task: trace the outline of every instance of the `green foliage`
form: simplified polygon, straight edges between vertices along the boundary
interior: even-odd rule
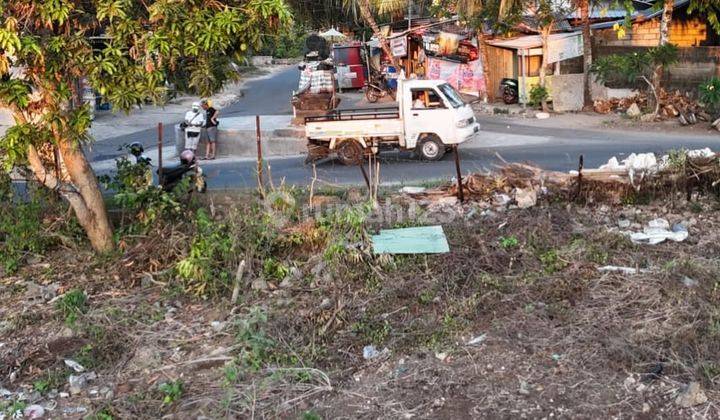
[[[303,420],[323,420],[321,416],[318,414],[312,411],[306,411],[302,413],[301,418]]]
[[[7,272],[15,272],[19,267],[21,262],[27,253],[41,254],[47,249],[51,242],[44,233],[43,214],[43,208],[39,201],[32,201],[27,203],[0,203],[0,263]]]
[[[553,274],[563,269],[568,264],[561,259],[557,251],[553,249],[542,253],[538,256],[541,262],[544,270],[547,274]]]
[[[272,349],[275,347],[275,343],[266,333],[264,328],[267,323],[267,315],[265,311],[257,307],[253,307],[246,317],[239,319],[236,323],[236,338],[239,349],[239,362],[242,367],[255,371],[260,370],[264,365],[270,361]]]
[[[269,258],[264,261],[263,268],[263,273],[267,279],[283,280],[289,273],[290,269],[285,265],[273,258]]]
[[[302,26],[296,25],[281,33],[276,35],[270,35],[262,37],[262,46],[258,51],[258,55],[271,56],[275,58],[285,59],[302,57],[304,50],[308,31]]]
[[[331,236],[338,238],[327,247],[324,253],[324,258],[328,261],[334,261],[338,258],[347,254],[348,249],[347,244],[363,241],[366,237],[365,223],[367,219],[373,212],[373,208],[372,203],[368,202],[362,204],[346,207],[336,209],[321,217],[318,221],[319,226],[329,232],[333,232]]]
[[[87,312],[88,308],[87,303],[87,296],[82,290],[76,289],[72,289],[64,294],[56,303],[56,307],[61,313],[65,320],[65,323],[69,326],[74,326],[79,316]]]
[[[106,189],[114,192],[112,203],[121,208],[128,217],[134,222],[125,228],[128,233],[145,233],[157,222],[161,220],[169,220],[178,217],[182,214],[183,206],[180,199],[187,195],[190,188],[190,178],[186,177],[172,192],[166,192],[159,186],[153,185],[152,167],[147,164],[131,162],[128,158],[122,157],[116,161],[117,170],[113,177],[104,176],[99,179]]]
[[[640,78],[649,78],[651,74],[656,66],[667,66],[677,62],[678,56],[678,47],[672,44],[666,44],[666,45],[653,48],[641,53],[636,52],[628,54],[616,54],[607,56],[599,57],[595,59],[591,68],[591,72],[597,76],[599,81],[612,86],[628,84],[634,85]]]
[[[519,241],[515,236],[505,237],[504,236],[499,238],[499,242],[500,246],[504,249],[508,249],[515,248],[519,246]]]
[[[238,77],[233,64],[244,60],[251,50],[261,45],[263,37],[273,35],[292,24],[292,14],[285,0],[191,1],[162,0],[143,2],[123,0],[78,1],[50,0],[31,2],[24,0],[5,0],[0,3],[0,106],[12,110],[16,125],[0,138],[0,163],[7,172],[17,165],[25,166],[29,145],[33,145],[42,152],[49,152],[52,146],[59,146],[60,154],[68,154],[69,147],[89,140],[90,110],[88,105],[74,106],[83,90],[81,80],[107,99],[117,109],[128,111],[149,101],[161,104],[167,97],[166,82],[174,83],[176,88],[207,96],[221,89],[225,83]],[[49,168],[52,162],[51,153],[41,153],[40,157]],[[84,196],[89,189],[97,194],[97,187],[92,183],[79,189]],[[85,157],[74,155],[66,161],[82,164]],[[66,184],[86,182],[71,175]],[[84,197],[91,207],[102,205]],[[24,70],[11,73],[11,68]],[[78,185],[62,185],[69,189]]]
[[[205,298],[219,294],[225,291],[229,288],[231,276],[229,270],[228,263],[233,255],[234,247],[234,241],[227,224],[214,221],[204,209],[199,209],[196,214],[195,224],[196,232],[188,256],[177,263],[176,270],[179,277],[184,280],[185,291],[191,294]]]
[[[720,19],[717,17],[720,16],[720,4],[715,0],[691,0],[687,10],[688,14],[692,14],[697,12],[697,14],[703,16],[708,22],[716,33],[720,34]]]
[[[168,405],[180,399],[183,393],[183,381],[178,380],[161,383],[158,387],[158,390],[162,393],[163,397],[163,405]]]
[[[549,92],[547,88],[539,85],[534,85],[531,89],[529,94],[529,98],[528,105],[535,107],[539,106],[545,101],[549,98]]]
[[[16,419],[23,418],[23,412],[27,406],[27,402],[18,400],[12,400],[8,401],[4,400],[0,402],[0,417],[3,417],[7,416],[9,418]]]
[[[700,99],[710,110],[714,111],[718,111],[720,108],[720,78],[714,77],[707,82],[699,86]]]

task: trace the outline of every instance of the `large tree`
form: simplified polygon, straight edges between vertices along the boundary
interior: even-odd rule
[[[15,123],[0,141],[0,160],[6,171],[18,166],[29,166],[37,181],[62,195],[70,204],[94,248],[99,251],[108,251],[114,248],[112,230],[96,177],[83,152],[83,146],[91,140],[88,133],[91,122],[89,106],[83,103],[83,85],[87,84],[105,97],[116,109],[129,110],[147,100],[160,102],[164,96],[165,80],[181,75],[190,88],[205,96],[220,88],[231,75],[231,60],[239,58],[261,39],[262,34],[276,31],[292,19],[284,0],[238,0],[234,1],[202,0],[95,0],[0,0],[0,105],[12,110]]]
[[[661,17],[659,35],[659,46],[667,45],[670,41],[670,28],[672,21],[672,16],[674,9],[675,0],[662,0],[663,4],[662,16]],[[652,80],[655,91],[659,91],[661,84],[664,70],[662,64],[655,67]]]

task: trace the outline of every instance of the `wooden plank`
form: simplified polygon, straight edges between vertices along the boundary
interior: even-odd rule
[[[442,226],[429,226],[422,227],[387,230],[382,230],[379,235],[372,236],[373,250],[375,254],[436,254],[449,252],[449,245],[443,230]]]

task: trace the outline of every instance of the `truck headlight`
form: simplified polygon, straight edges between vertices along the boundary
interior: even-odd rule
[[[458,121],[456,124],[458,128],[465,128],[469,126],[475,122],[475,117],[471,117],[471,118],[464,120]]]

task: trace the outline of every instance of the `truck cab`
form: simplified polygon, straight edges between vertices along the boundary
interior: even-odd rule
[[[398,96],[399,107],[403,115],[404,129],[404,143],[403,148],[408,149],[426,148],[428,150],[417,150],[424,159],[433,160],[436,154],[441,153],[438,147],[459,144],[471,139],[479,132],[480,126],[470,105],[466,104],[455,89],[445,81],[437,80],[407,80],[402,82],[399,89],[403,94]]]
[[[412,151],[423,159],[431,161],[439,160],[451,146],[468,141],[478,134],[480,127],[470,106],[464,102],[457,91],[447,82],[440,80],[403,80],[398,85],[397,106],[381,108],[364,108],[345,110],[335,110],[323,116],[305,118],[310,160],[326,156],[335,151],[339,159],[346,164],[359,164],[367,154],[377,154],[382,149],[396,149]]]

